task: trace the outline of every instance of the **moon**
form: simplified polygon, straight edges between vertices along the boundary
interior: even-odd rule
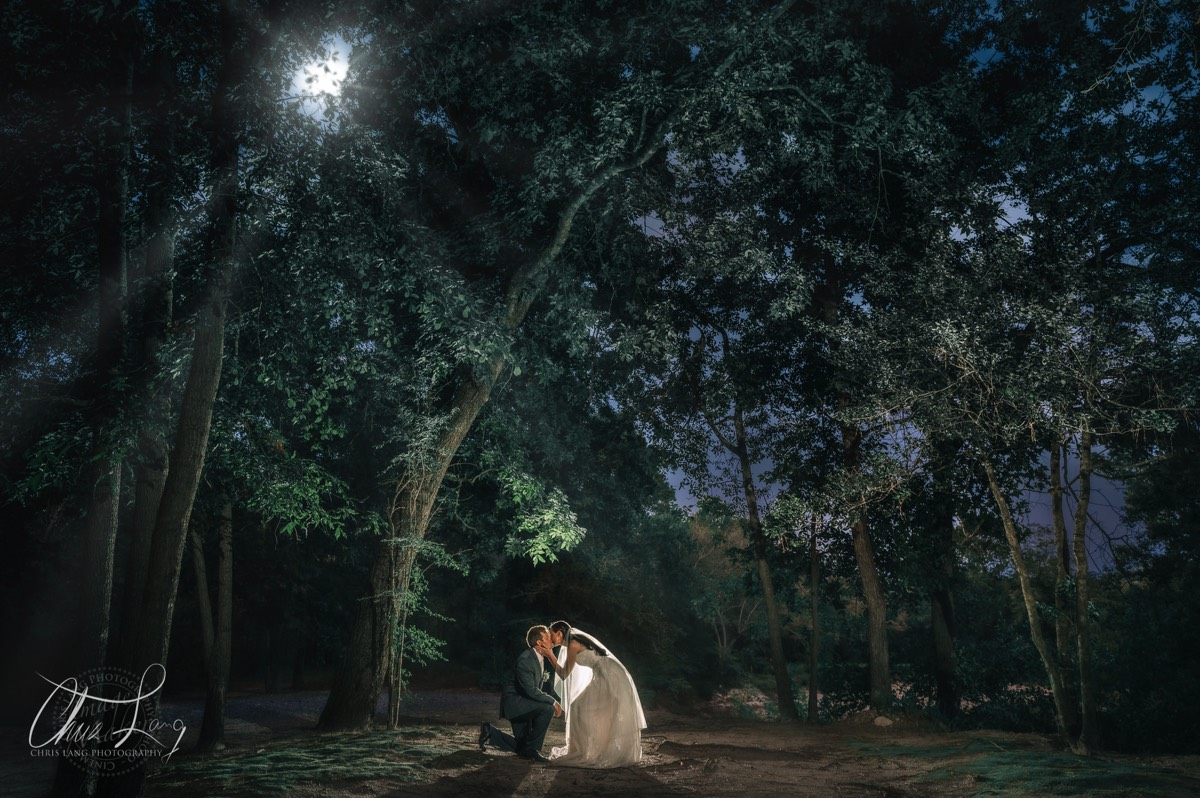
[[[302,67],[297,75],[296,82],[305,94],[316,95],[327,94],[335,97],[340,93],[342,84],[347,74],[347,60],[336,51],[331,51],[328,58],[322,60],[310,62]]]

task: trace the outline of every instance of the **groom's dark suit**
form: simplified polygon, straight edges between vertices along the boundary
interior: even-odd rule
[[[550,689],[547,674],[553,675],[548,663],[543,668],[542,659],[534,649],[528,648],[517,657],[512,680],[503,688],[501,699],[501,717],[508,719],[512,725],[513,735],[508,734],[494,727],[489,727],[484,740],[502,750],[514,752],[523,757],[533,757],[542,747],[549,724],[554,715],[554,705],[558,699]]]

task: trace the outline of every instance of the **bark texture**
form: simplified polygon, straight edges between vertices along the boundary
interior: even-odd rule
[[[1008,501],[999,484],[992,464],[985,456],[978,456],[987,478],[988,484],[1000,514],[1006,538],[1017,574],[1032,641],[1038,653],[1049,680],[1055,707],[1055,719],[1057,731],[1062,739],[1071,740],[1065,723],[1066,705],[1062,679],[1056,658],[1046,642],[1037,608],[1037,600],[1021,548],[1016,524],[1012,516]]]

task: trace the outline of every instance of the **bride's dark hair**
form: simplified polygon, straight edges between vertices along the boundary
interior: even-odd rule
[[[593,638],[584,633],[580,633],[573,629],[568,634],[567,641],[574,640],[578,640],[586,648],[596,653],[600,656],[607,656],[608,652]]]

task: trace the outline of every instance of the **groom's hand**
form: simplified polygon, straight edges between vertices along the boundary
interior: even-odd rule
[[[563,712],[561,707],[559,703],[555,701],[554,706],[555,718],[561,717]]]

